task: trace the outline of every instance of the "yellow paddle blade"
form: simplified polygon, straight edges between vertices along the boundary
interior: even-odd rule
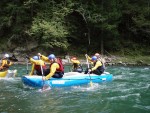
[[[90,85],[92,88],[93,84],[92,81],[90,81]]]

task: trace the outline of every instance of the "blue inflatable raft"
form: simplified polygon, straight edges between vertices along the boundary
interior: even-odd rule
[[[34,75],[35,76],[29,76],[27,75],[22,77],[22,82],[26,85],[33,87],[38,87],[40,88],[44,86],[42,85],[46,85],[52,87],[63,87],[70,86],[81,85],[90,83],[91,80],[94,83],[100,83],[105,82],[112,81],[113,77],[113,75],[109,73],[108,72],[100,75],[100,76],[92,74],[91,73],[89,77],[89,74],[86,74],[74,72],[67,72],[69,73],[64,73],[66,74],[62,77],[64,78],[52,78],[49,80],[44,81],[42,80],[42,76],[38,76]]]

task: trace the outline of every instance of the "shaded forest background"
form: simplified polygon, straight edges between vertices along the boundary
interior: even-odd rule
[[[68,54],[81,54],[99,52],[103,54],[136,55],[150,55],[150,0],[1,0],[0,7],[0,52],[16,52],[23,53],[40,52],[44,54],[52,53],[63,55]]]

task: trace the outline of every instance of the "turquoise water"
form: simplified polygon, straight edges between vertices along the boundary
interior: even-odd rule
[[[109,66],[106,70],[114,75],[113,81],[108,83],[96,84],[91,88],[90,85],[84,86],[78,86],[62,88],[53,88],[50,90],[40,93],[38,89],[31,88],[23,85],[21,81],[21,77],[27,73],[26,65],[16,65],[11,68],[18,70],[18,76],[15,78],[4,79],[0,79],[0,113],[150,113],[150,67],[129,67]],[[70,67],[66,65],[65,70],[66,72],[70,70]]]

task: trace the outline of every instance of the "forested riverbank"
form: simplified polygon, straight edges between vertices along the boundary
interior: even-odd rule
[[[148,0],[94,0],[53,0],[19,0],[15,1],[5,0],[1,0],[0,21],[0,52],[3,53],[7,52],[12,53],[20,57],[24,57],[25,54],[34,55],[40,52],[46,55],[53,53],[57,55],[64,56],[69,55],[67,54],[78,56],[84,59],[84,54],[87,53],[92,55],[96,52],[98,52],[105,56],[113,58],[116,57],[116,59],[110,62],[125,63],[132,63],[132,60],[134,63],[149,64],[150,62],[148,57],[150,54],[150,1]]]

